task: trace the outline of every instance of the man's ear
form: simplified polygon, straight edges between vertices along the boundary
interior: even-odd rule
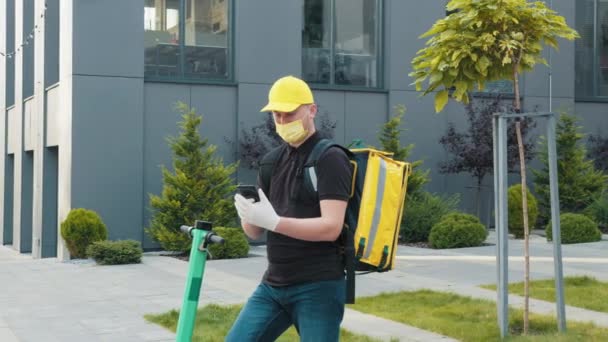
[[[318,108],[316,104],[315,105],[314,103],[309,105],[310,115],[313,120],[316,116]]]

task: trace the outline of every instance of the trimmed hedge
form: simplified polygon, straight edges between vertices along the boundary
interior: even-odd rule
[[[230,259],[247,257],[249,250],[249,243],[242,229],[238,228],[218,227],[214,227],[213,232],[220,236],[225,240],[224,244],[210,244],[208,247],[210,258],[215,259]]]
[[[478,218],[472,215],[461,213],[453,213],[445,216],[440,222],[432,227],[429,237],[429,242],[431,247],[437,249],[471,247],[482,245],[487,237],[487,232],[484,225],[480,222]]]
[[[105,265],[132,264],[135,263],[140,263],[143,252],[139,241],[131,240],[125,240],[111,241],[105,240],[107,241],[96,241],[87,248],[87,255],[95,260],[98,264]]]
[[[522,184],[516,184],[508,188],[508,225],[509,233],[513,234],[518,239],[524,238],[523,212],[522,197]],[[528,212],[529,230],[531,231],[535,227],[538,215],[538,211],[537,200],[531,193],[529,188],[527,188]]]
[[[601,241],[601,233],[596,222],[595,222],[586,216],[581,214],[568,213],[564,213],[560,215],[561,244],[568,244]],[[552,230],[551,226],[552,222],[550,221],[545,230],[547,241],[552,241]]]
[[[91,210],[80,208],[71,210],[66,218],[61,224],[61,233],[62,237],[65,241],[72,258],[86,258],[86,250],[93,242],[106,240],[107,236],[107,228],[97,213]]]

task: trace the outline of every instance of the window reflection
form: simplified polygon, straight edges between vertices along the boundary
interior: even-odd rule
[[[181,75],[179,59],[180,54],[179,43],[179,0],[145,0],[144,17],[145,32],[144,37],[145,59],[145,75],[168,76],[176,76]]]
[[[145,73],[146,77],[169,78],[202,79],[227,79],[229,75],[228,65],[229,57],[228,53],[230,28],[228,0],[145,0],[144,15],[145,37]],[[182,34],[184,39],[180,38]]]
[[[185,40],[186,47],[185,52],[185,73],[191,77],[223,77],[227,76],[227,70],[226,66],[228,41],[228,13],[226,0],[187,0]]]
[[[377,0],[305,0],[303,36],[303,54],[302,58],[304,79],[312,83],[346,85],[369,87],[378,87],[378,66],[379,18],[379,6]]]
[[[579,98],[589,98],[608,97],[608,0],[577,0],[576,5],[576,28],[582,38],[576,40],[575,57],[576,77],[575,75],[576,95]]]

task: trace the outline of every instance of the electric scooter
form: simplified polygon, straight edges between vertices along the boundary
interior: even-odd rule
[[[212,231],[212,226],[211,222],[201,221],[197,220],[193,227],[184,225],[180,227],[181,231],[189,235],[192,239],[192,246],[189,259],[189,266],[182,306],[179,316],[176,340],[178,342],[190,342],[193,334],[194,327],[197,311],[199,298],[207,256],[207,246],[211,243],[216,243],[223,244],[225,240]]]

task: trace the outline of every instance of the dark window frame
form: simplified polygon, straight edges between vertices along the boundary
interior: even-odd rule
[[[608,91],[602,94],[601,87],[608,87],[608,52],[602,56],[602,49],[608,48],[608,10],[604,12],[600,12],[600,4],[599,0],[592,0],[592,14],[591,37],[584,36],[590,31],[584,29],[589,27],[588,23],[583,21],[581,23],[577,22],[576,29],[582,37],[575,41],[575,101],[580,102],[593,102],[604,103],[608,102]],[[591,58],[589,58],[589,51],[579,48],[580,44],[584,45],[587,41],[584,38],[591,38]],[[577,3],[575,9],[575,18],[579,20],[579,6],[584,6],[585,2]],[[589,72],[580,69],[582,65],[590,65],[593,71]],[[580,79],[583,75],[592,77],[592,79],[585,78]],[[578,63],[579,58],[583,58],[583,62]]]
[[[186,6],[188,0],[178,0],[179,4],[178,22],[179,28],[179,40],[178,47],[180,55],[178,67],[180,71],[180,75],[163,76],[147,74],[144,69],[144,82],[151,82],[177,83],[192,84],[232,85],[235,85],[235,39],[235,0],[226,1],[227,11],[228,28],[226,52],[226,67],[227,77],[189,77],[184,72],[184,66],[186,62],[184,58],[184,52],[188,46],[186,43]]]
[[[374,38],[376,42],[376,65],[375,69],[376,77],[376,85],[371,86],[363,85],[337,84],[335,80],[336,40],[336,0],[329,0],[331,12],[330,17],[331,22],[329,50],[330,50],[329,57],[330,75],[328,83],[320,83],[313,80],[307,80],[311,87],[315,89],[332,90],[367,91],[378,92],[384,92],[385,53],[384,49],[385,29],[384,0],[375,0],[376,8],[375,29],[376,33]],[[304,66],[304,50],[309,48],[302,47],[301,62],[303,78],[306,80]],[[305,16],[302,22],[302,34],[304,34],[305,22]],[[303,6],[303,17],[305,15]],[[305,1],[304,0],[303,5],[306,6]]]

